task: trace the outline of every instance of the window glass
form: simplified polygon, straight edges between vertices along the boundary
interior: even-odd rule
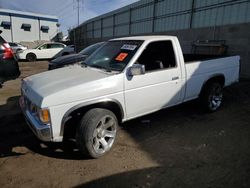
[[[14,47],[19,46],[15,43],[13,43],[9,42],[9,45],[12,47]]]
[[[145,72],[152,71],[163,69],[176,67],[175,52],[174,54],[173,46],[171,41],[160,41],[158,42],[153,42],[148,45],[141,55],[137,61],[137,63],[145,65],[145,69],[147,71]]]
[[[117,40],[115,41],[110,41],[105,44],[98,49],[91,55],[86,59],[84,63],[91,67],[95,67],[97,68],[104,69],[107,71],[122,71],[126,66],[130,60],[134,55],[143,42],[144,41],[134,40]]]
[[[52,48],[52,44],[47,44],[47,49],[51,49]]]
[[[40,45],[39,49],[47,49],[48,48],[47,45],[49,44],[45,44],[41,46]]]
[[[105,43],[97,43],[92,45],[91,45],[85,48],[81,51],[79,53],[83,55],[90,55],[91,54],[96,50],[102,45]]]
[[[51,48],[63,48],[65,47],[61,44],[50,44],[51,46]]]

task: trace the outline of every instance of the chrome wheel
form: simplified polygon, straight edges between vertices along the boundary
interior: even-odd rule
[[[110,151],[115,143],[116,136],[117,132],[118,123],[117,119],[115,115],[112,111],[106,109],[100,108],[94,108],[86,112],[79,123],[79,124],[76,131],[76,143],[81,152],[87,156],[87,157],[94,158],[98,158],[104,155]]]
[[[116,135],[117,130],[116,129],[116,120],[111,116],[107,115],[103,117],[102,117],[99,122],[98,122],[93,134],[93,138],[92,143],[95,152],[99,154],[102,154],[110,150],[114,142]]]

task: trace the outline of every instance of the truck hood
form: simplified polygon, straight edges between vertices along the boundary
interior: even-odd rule
[[[46,107],[58,105],[72,102],[82,100],[87,100],[87,99],[109,94],[114,92],[114,87],[117,92],[123,88],[116,87],[118,80],[113,78],[118,76],[115,74],[111,74],[92,68],[84,68],[78,65],[68,67],[42,73],[25,78],[22,85],[22,90],[25,96],[26,96],[35,104],[40,107]]]

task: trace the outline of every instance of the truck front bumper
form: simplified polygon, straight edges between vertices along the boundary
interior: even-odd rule
[[[22,101],[24,100],[23,97],[24,96],[21,96],[19,102],[22,112],[24,115],[26,121],[30,128],[33,132],[40,140],[45,141],[52,141],[52,137],[51,128],[49,125],[45,125],[40,123],[27,109],[25,105],[24,105]]]

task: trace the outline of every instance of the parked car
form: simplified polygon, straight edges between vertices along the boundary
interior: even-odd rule
[[[19,43],[9,42],[9,44],[14,53],[16,53],[20,51],[28,49],[27,48],[27,47],[20,44]]]
[[[101,46],[105,43],[104,42],[101,42],[94,44],[87,47],[78,53],[76,54],[72,54],[59,57],[50,61],[48,66],[48,70],[51,70],[63,67],[68,65],[73,64],[80,62],[84,60],[96,50]]]
[[[52,59],[55,59],[59,57],[64,56],[71,54],[75,54],[76,53],[75,49],[75,45],[69,45],[67,46],[60,51],[54,56],[53,57]]]
[[[102,47],[97,50],[88,58],[84,62],[83,66],[74,66],[47,72],[28,77],[23,80],[21,89],[23,94],[20,100],[21,108],[25,116],[36,136],[42,140],[55,142],[64,141],[74,138],[80,150],[89,157],[96,158],[100,157],[107,153],[112,147],[117,137],[118,123],[124,122],[150,113],[195,99],[200,97],[202,106],[208,111],[213,112],[219,109],[223,101],[223,88],[237,82],[239,78],[240,56],[222,57],[215,56],[189,55],[183,54],[177,37],[171,36],[136,36],[111,40]]]
[[[15,57],[14,58],[13,50],[11,49],[9,44],[0,36],[0,87],[2,87],[2,84],[6,81],[13,79],[16,79],[20,74],[18,63]],[[3,31],[0,31],[0,35],[2,32]]]
[[[26,60],[31,61],[29,62],[35,61],[38,59],[50,59],[54,57],[57,54],[63,49],[67,46],[66,45],[61,43],[54,43],[50,42],[52,43],[47,43],[40,45],[33,49],[28,49],[21,51],[18,53],[17,54],[18,59],[22,60]]]

